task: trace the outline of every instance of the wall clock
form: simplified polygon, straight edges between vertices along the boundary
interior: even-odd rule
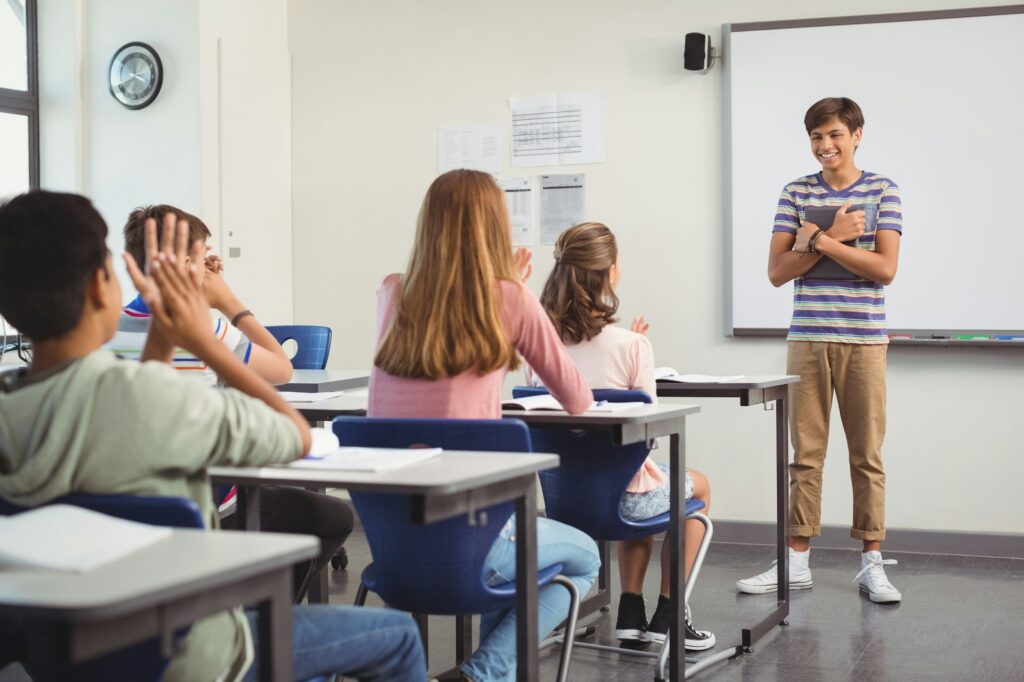
[[[152,103],[160,92],[163,79],[163,69],[161,60],[155,50],[150,46],[141,42],[130,42],[118,49],[113,56],[108,69],[110,94],[127,109],[141,109]]]

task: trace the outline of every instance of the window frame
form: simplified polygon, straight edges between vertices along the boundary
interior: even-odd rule
[[[29,154],[29,187],[33,190],[40,189],[40,146],[38,60],[38,30],[36,0],[26,0],[25,5],[26,19],[27,77],[27,91],[4,88],[0,87],[0,113],[26,116],[28,120]]]

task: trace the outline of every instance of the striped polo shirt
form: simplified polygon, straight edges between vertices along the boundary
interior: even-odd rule
[[[138,296],[123,308],[117,332],[104,347],[125,359],[140,360],[151,321],[151,313],[140,296]],[[215,336],[231,350],[244,363],[248,363],[252,349],[252,342],[242,332],[219,317],[212,317],[211,321]],[[172,357],[172,365],[176,369],[201,378],[211,385],[217,384],[218,379],[215,373],[200,359],[182,348],[176,348]]]
[[[887,344],[884,285],[867,279],[845,280],[807,279],[800,277],[795,280],[793,316],[787,339],[791,341],[817,341],[862,344]],[[848,203],[864,207],[866,216],[865,232],[856,242],[856,248],[874,251],[877,231],[889,229],[902,234],[902,212],[898,186],[890,179],[872,172],[863,172],[857,181],[845,189],[837,190],[829,186],[819,172],[796,180],[786,185],[781,194],[775,216],[773,232],[796,233],[808,207],[838,207]]]

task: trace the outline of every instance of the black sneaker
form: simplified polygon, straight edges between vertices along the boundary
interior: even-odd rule
[[[638,594],[623,592],[620,596],[615,634],[620,641],[634,641],[645,642],[645,631],[647,627],[644,598]]]
[[[647,641],[658,643],[663,643],[666,639],[669,628],[670,618],[670,599],[660,595],[658,605],[645,634]],[[700,651],[712,648],[716,643],[715,635],[709,631],[698,630],[693,627],[690,617],[690,612],[687,604],[685,622],[685,646],[686,650]]]

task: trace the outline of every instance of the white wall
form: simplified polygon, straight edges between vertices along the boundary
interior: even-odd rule
[[[220,40],[246,41],[279,56],[280,68],[287,74],[287,0],[139,0],[129,3],[113,0],[47,0],[39,3],[41,158],[41,179],[43,188],[84,193],[91,198],[109,225],[109,248],[118,255],[124,246],[121,231],[130,209],[143,204],[168,203],[201,216],[214,232],[214,248],[222,247],[222,167],[235,161],[241,152],[229,149],[226,159],[221,148]],[[275,166],[278,200],[277,214],[285,217],[273,224],[288,252],[272,271],[256,262],[228,263],[226,277],[249,307],[267,314],[267,322],[291,322],[290,167]],[[139,111],[125,109],[109,95],[107,81],[108,62],[117,48],[130,41],[148,42],[160,55],[165,72],[162,90],[152,105]],[[266,63],[249,62],[235,69],[235,82],[251,74],[258,77]],[[126,301],[135,295],[119,257],[114,259]],[[237,228],[237,236],[262,228],[259,217]],[[284,120],[277,135],[287,143],[291,126]],[[291,110],[287,90],[282,97],[284,112]]]
[[[419,203],[436,170],[436,125],[498,121],[508,130],[508,96],[591,90],[604,98],[607,163],[569,168],[587,173],[587,218],[607,222],[619,237],[623,270],[621,318],[646,314],[658,363],[703,373],[778,373],[786,369],[784,341],[723,337],[723,222],[721,69],[705,76],[682,71],[682,37],[688,31],[708,31],[719,44],[721,24],[851,13],[849,4],[796,0],[781,5],[745,0],[722,4],[674,0],[526,2],[514,6],[458,0],[441,3],[335,3],[324,0],[291,0],[289,18],[293,71],[293,210],[295,322],[329,324],[335,329],[331,366],[364,367],[371,362],[375,288],[386,273],[404,269]],[[1017,396],[1024,374],[1020,356],[993,352],[892,349],[889,368],[888,523],[891,527],[1001,532],[1024,532],[1024,497],[1018,492],[1024,473]],[[714,487],[714,515],[721,519],[772,521],[774,414],[723,402],[702,401],[703,411],[688,428],[689,464],[708,473]],[[825,483],[823,523],[849,524],[851,497],[844,445],[836,414]],[[855,11],[873,13],[967,6],[954,1],[864,0]],[[536,247],[533,286],[538,292],[549,269],[550,247]],[[935,152],[934,141],[914,139],[908,130],[907,153]],[[960,492],[979,500],[964,510],[952,497]],[[765,207],[766,247],[772,207]],[[537,167],[530,175],[557,170]],[[908,232],[928,227],[907,225]]]

